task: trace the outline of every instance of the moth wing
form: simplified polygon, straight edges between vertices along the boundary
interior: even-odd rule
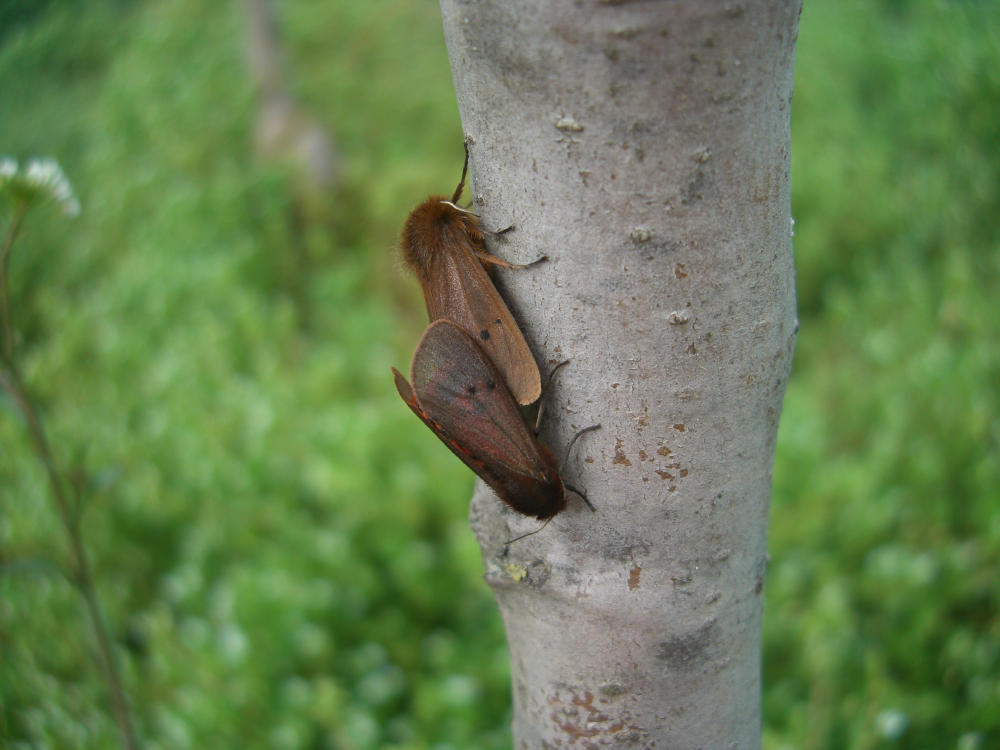
[[[394,367],[391,368],[394,375],[395,383],[398,392],[404,401],[418,417],[422,420],[433,430],[434,429],[420,409],[416,396],[412,388],[403,375]]]
[[[541,453],[539,445],[524,422],[519,406],[506,386],[499,370],[468,332],[449,320],[437,320],[428,327],[418,345],[411,364],[412,389],[422,420],[471,468],[493,487],[506,486],[516,477],[547,482],[551,470]]]
[[[393,371],[397,390],[404,401],[410,408],[425,424],[443,442],[470,468],[479,475],[484,476],[484,464],[470,453],[461,442],[461,436],[455,437],[447,433],[424,412],[417,401],[414,391],[403,375],[393,367]]]
[[[519,404],[530,404],[537,400],[541,392],[541,382],[539,369],[522,332],[471,247],[471,241],[458,226],[452,228],[454,242],[449,243],[449,252],[436,253],[429,261],[432,266],[422,280],[430,320],[443,319],[453,321],[471,334],[500,371],[505,382]]]

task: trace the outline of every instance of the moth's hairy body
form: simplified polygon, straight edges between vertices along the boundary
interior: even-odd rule
[[[463,177],[450,202],[445,196],[432,196],[412,210],[403,228],[401,239],[403,257],[421,284],[430,321],[442,319],[456,323],[476,339],[499,370],[516,401],[523,405],[535,402],[541,394],[541,380],[538,366],[520,329],[486,272],[485,264],[516,267],[490,254],[485,248],[485,233],[477,216],[456,206],[464,184],[465,170]]]

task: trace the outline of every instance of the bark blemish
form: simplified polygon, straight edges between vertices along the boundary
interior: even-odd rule
[[[740,3],[739,3],[726,7],[723,16],[728,19],[741,19],[745,12],[745,7]]]
[[[650,551],[650,543],[636,534],[625,535],[617,534],[609,528],[608,533],[617,537],[606,544],[601,551],[604,558],[622,563],[635,565],[635,558],[648,555]]]
[[[641,570],[641,566],[635,565],[630,571],[628,581],[628,590],[633,591],[639,587]]]
[[[526,578],[527,574],[527,569],[522,565],[514,563],[508,563],[503,566],[504,572],[513,580],[516,582],[520,582]]]
[[[653,230],[646,227],[634,227],[631,231],[629,236],[632,241],[638,244],[647,242],[653,239],[654,235]]]
[[[556,117],[553,123],[557,129],[563,132],[580,132],[584,130],[584,126],[582,125],[572,117],[563,115]]]
[[[676,670],[692,670],[707,660],[707,654],[717,637],[717,620],[713,617],[694,630],[673,636],[659,644],[656,649],[656,657],[665,663],[668,668]]]
[[[536,560],[526,565],[526,575],[525,580],[527,585],[535,589],[541,589],[548,581],[551,576],[551,568],[544,560]]]
[[[639,28],[632,26],[627,27],[619,27],[611,29],[609,33],[609,36],[616,38],[627,40],[633,39],[639,35],[641,30]]]
[[[628,458],[625,455],[621,439],[616,439],[615,456],[612,462],[614,464],[619,464],[627,467],[632,465]]]
[[[551,720],[561,731],[563,735],[555,746],[564,747],[594,747],[605,746],[605,738],[613,741],[615,746],[622,746],[623,741],[630,745],[642,742],[646,735],[634,723],[630,713],[622,710],[615,711],[595,705],[593,691],[565,685],[556,687],[556,691],[547,700],[551,710],[549,715]],[[613,698],[628,691],[620,685],[611,684],[600,687],[599,693]]]
[[[767,567],[770,560],[770,556],[766,554],[758,564],[756,580],[754,590],[755,594],[760,595],[763,591]]]
[[[688,182],[681,191],[682,204],[688,204],[704,198],[709,182],[707,177],[703,169],[699,167],[694,172]]]
[[[606,683],[599,688],[599,692],[604,696],[608,698],[616,698],[628,692],[628,688],[621,684],[612,682],[613,683]]]

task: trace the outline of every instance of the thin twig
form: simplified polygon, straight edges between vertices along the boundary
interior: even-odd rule
[[[3,245],[0,249],[0,316],[2,316],[2,351],[7,361],[12,361],[14,344],[12,329],[10,321],[8,299],[8,273],[10,252],[14,241],[19,231],[28,207],[27,201],[21,200],[16,205],[13,218],[5,237]]]
[[[55,465],[43,427],[25,391],[18,372],[12,361],[5,356],[0,375],[0,386],[9,393],[25,420],[34,449],[45,469],[57,511],[69,541],[76,574],[75,583],[83,598],[97,641],[102,669],[107,680],[114,712],[119,728],[123,745],[128,750],[136,750],[138,746],[125,693],[106,624],[102,612],[88,557],[79,531],[78,517],[71,507],[65,492],[63,482]]]
[[[10,251],[27,209],[27,202],[21,201],[17,205],[12,223],[0,248],[0,321],[3,339],[0,349],[0,385],[11,397],[24,419],[36,454],[45,469],[56,509],[68,538],[76,575],[74,582],[82,597],[96,638],[102,670],[108,685],[113,711],[125,750],[137,750],[138,746],[128,704],[106,624],[102,612],[88,557],[82,539],[77,511],[70,503],[50,449],[44,429],[25,388],[14,357],[14,340],[8,305],[8,274]]]

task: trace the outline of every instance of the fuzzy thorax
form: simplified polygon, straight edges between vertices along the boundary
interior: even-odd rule
[[[475,214],[461,209],[449,202],[446,196],[432,196],[411,211],[402,231],[401,242],[404,260],[420,279],[425,279],[432,260],[441,254],[449,251],[455,243],[469,244],[474,253],[483,250],[483,235],[479,221]]]

